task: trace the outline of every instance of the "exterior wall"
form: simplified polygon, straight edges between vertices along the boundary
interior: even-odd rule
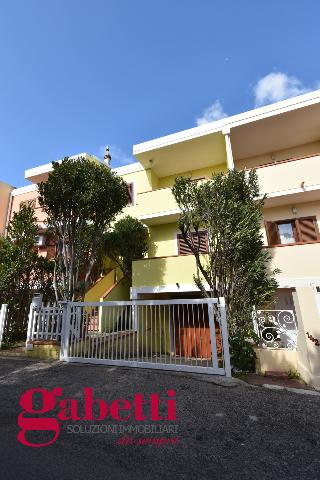
[[[26,349],[26,353],[28,357],[39,358],[43,358],[50,359],[59,360],[60,356],[60,345],[48,344],[46,345],[42,344],[34,344],[32,350]]]
[[[13,189],[13,187],[3,182],[0,182],[0,235],[4,235],[5,233],[6,224],[8,215],[8,210],[10,202],[10,196],[11,192]]]
[[[307,186],[320,184],[320,155],[300,159],[258,168],[257,172],[261,193],[270,193],[289,190],[299,188],[303,185]]]
[[[254,168],[262,165],[290,159],[299,157],[303,157],[316,154],[320,154],[320,141],[302,145],[294,146],[290,148],[282,150],[276,151],[270,151],[262,155],[240,159],[239,160],[235,158],[235,165],[236,169]]]
[[[320,314],[315,295],[315,289],[311,286],[307,287],[297,287],[295,293],[293,294],[298,322],[298,337],[297,360],[297,369],[305,381],[317,387],[320,387],[320,348],[308,338],[307,333],[311,335],[316,339],[320,340]]]
[[[315,277],[320,277],[320,242],[300,244],[288,246],[267,247],[272,256],[271,268],[279,268],[282,272],[278,275],[278,279],[291,277],[293,280],[290,286],[294,286],[294,279],[298,278]],[[318,202],[309,202],[273,208],[265,209],[263,213],[265,221],[273,221],[284,220],[296,217],[312,216],[316,216],[319,229],[320,231],[320,201]],[[267,239],[264,225],[262,225],[262,229],[265,245],[267,245]],[[297,214],[293,216],[292,209],[293,205],[297,210]]]
[[[133,262],[133,287],[137,288],[145,286],[153,286],[176,285],[177,283],[182,285],[187,284],[193,284],[193,276],[196,271],[196,267],[195,260],[193,255],[186,255],[182,256],[176,256],[139,260]]]
[[[149,215],[156,215],[162,212],[173,211],[179,209],[172,194],[171,189],[177,175],[173,175],[161,178],[157,178],[152,170],[144,170],[146,171],[122,175],[122,178],[128,183],[134,183],[134,205],[126,207],[122,215],[126,214],[140,218]],[[213,173],[226,171],[226,164],[219,165],[187,172],[182,172],[180,176],[190,176],[193,178],[211,177]]]
[[[100,301],[123,301],[130,300],[130,289],[129,285],[123,277],[110,291],[109,293],[101,298],[100,297]]]
[[[24,192],[23,188],[22,186],[21,193],[19,193],[19,189],[13,192],[12,200],[12,204],[10,220],[15,212],[19,212],[20,208],[20,204],[24,202],[35,201],[35,214],[37,218],[39,223],[44,223],[46,216],[39,205],[38,200],[38,193],[35,187],[30,187],[34,190]]]
[[[176,222],[166,224],[149,227],[150,238],[149,257],[156,257],[177,255],[178,253],[176,236],[178,231],[178,227]]]
[[[257,356],[256,365],[256,369],[257,373],[264,374],[271,371],[275,372],[277,371],[286,372],[290,371],[294,372],[297,371],[297,359],[298,355],[296,350],[280,349],[256,348],[255,351]]]
[[[100,278],[86,293],[84,299],[85,302],[96,302],[100,301],[101,297],[115,284],[116,278],[116,274],[115,270],[113,270],[108,273],[102,278]]]
[[[225,164],[213,165],[215,166],[205,168],[197,169],[187,172],[182,172],[179,176],[198,178],[206,177],[209,178],[215,173],[222,172],[227,172],[227,165]],[[159,178],[159,188],[164,188],[173,186],[175,179],[178,175],[172,175],[165,177]]]
[[[319,230],[320,232],[320,200],[315,202],[295,203],[279,207],[269,208],[264,209],[263,214],[264,220],[269,221],[274,221],[283,220],[308,216],[316,216]],[[264,227],[264,225],[262,225],[265,243],[267,246],[267,239]],[[294,206],[297,210],[296,214],[291,213]],[[291,248],[289,247],[282,247],[285,248]],[[319,167],[320,170],[320,164]]]

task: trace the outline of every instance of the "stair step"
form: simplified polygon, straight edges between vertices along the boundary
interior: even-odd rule
[[[266,371],[265,373],[265,377],[269,377],[284,378],[288,378],[288,374],[284,372],[280,371]]]

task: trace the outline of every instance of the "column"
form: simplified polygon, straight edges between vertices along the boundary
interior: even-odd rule
[[[233,170],[234,170],[234,163],[232,150],[230,134],[230,128],[228,127],[222,129],[222,133],[223,133],[225,137],[226,149],[227,159],[227,163],[228,169]]]

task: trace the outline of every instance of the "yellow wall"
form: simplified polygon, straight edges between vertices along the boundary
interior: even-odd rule
[[[320,184],[320,155],[293,161],[256,169],[261,193],[269,193],[300,188],[303,183],[307,188],[307,186]]]
[[[306,382],[320,388],[320,349],[306,335],[307,332],[315,338],[320,340],[320,316],[316,301],[315,290],[311,287],[297,287],[293,295],[298,323],[298,344],[297,355],[298,364],[297,368],[302,377]]]
[[[96,302],[100,301],[100,298],[112,287],[116,281],[116,270],[112,270],[96,282],[86,293],[84,299],[85,302]]]
[[[13,188],[9,185],[3,182],[0,182],[0,235],[4,235],[5,231],[9,205],[10,199],[10,194]]]
[[[153,257],[177,255],[177,243],[176,236],[178,231],[178,227],[176,222],[173,223],[154,226],[149,227],[150,236],[150,240],[149,257]]]
[[[126,279],[121,279],[107,295],[99,299],[101,301],[121,301],[130,300],[130,287]]]
[[[132,173],[121,175],[121,176],[125,182],[130,183],[134,182],[134,189],[136,194],[158,188],[158,180],[155,174],[149,169],[148,170],[144,170]]]
[[[215,165],[211,167],[203,168],[185,172],[182,172],[179,176],[196,178],[207,177],[211,177],[214,173],[223,172],[227,171],[227,167],[226,164],[218,164],[220,165]],[[175,179],[178,175],[173,175],[165,177],[159,179],[159,188],[171,187],[174,183]]]
[[[183,284],[193,284],[193,275],[196,271],[196,267],[195,260],[193,255],[183,255],[185,256],[180,256],[164,258],[146,259],[133,262],[133,287],[151,286],[160,285],[175,285],[176,283]]]
[[[287,149],[276,151],[271,151],[265,154],[247,158],[239,160],[235,159],[235,165],[236,169],[252,168],[263,164],[270,163],[277,161],[286,160],[291,158],[295,158],[320,153],[320,141],[296,146]]]
[[[256,369],[257,373],[264,374],[268,371],[295,372],[297,371],[297,350],[280,349],[256,348],[255,351],[257,356],[256,365]]]

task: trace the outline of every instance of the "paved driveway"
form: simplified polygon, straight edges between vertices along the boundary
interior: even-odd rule
[[[229,386],[217,385],[201,379],[173,373],[138,369],[132,369],[1,358],[0,366],[0,478],[17,480],[40,479],[78,480],[85,479],[255,479],[320,479],[320,397],[300,395],[284,391],[270,391],[262,387],[247,386],[241,383]],[[67,424],[80,426],[81,422],[64,422],[60,436],[55,444],[41,448],[26,447],[17,442],[17,416],[20,410],[19,397],[25,390],[36,387],[51,388],[62,387],[64,395],[81,399],[83,387],[93,387],[95,396],[99,396],[108,402],[120,397],[132,400],[134,393],[141,392],[147,395],[153,392],[159,393],[175,389],[177,401],[177,421],[173,422],[177,426],[179,439],[176,444],[156,446],[152,445],[117,445],[120,434],[104,433],[67,433]],[[159,433],[131,435],[135,440],[142,437],[162,437]],[[102,424],[116,425],[120,423],[107,418]],[[177,436],[170,434],[166,438]]]

